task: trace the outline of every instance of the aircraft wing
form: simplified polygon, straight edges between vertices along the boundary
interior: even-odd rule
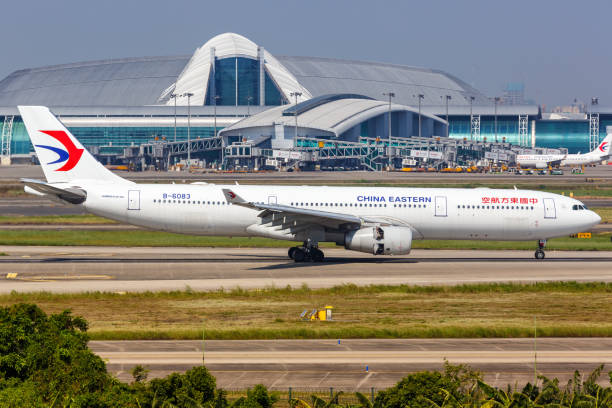
[[[76,188],[61,188],[39,180],[29,179],[21,179],[21,182],[25,184],[26,192],[28,192],[27,188],[32,189],[34,193],[47,196],[51,196],[73,204],[81,204],[86,200],[87,196],[86,191]]]
[[[315,224],[337,229],[355,229],[368,224],[395,225],[404,225],[387,217],[361,217],[350,214],[311,209],[307,209],[277,204],[267,204],[247,201],[229,189],[223,189],[224,196],[229,203],[261,211],[258,215],[262,220],[262,224],[270,223],[278,229],[283,229],[287,228],[296,229],[301,229],[305,226]]]

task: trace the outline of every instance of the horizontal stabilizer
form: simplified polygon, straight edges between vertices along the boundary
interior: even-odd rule
[[[41,194],[55,196],[64,201],[74,204],[81,204],[86,200],[87,196],[86,191],[76,188],[61,188],[39,180],[27,179],[21,179],[21,182],[34,191]]]

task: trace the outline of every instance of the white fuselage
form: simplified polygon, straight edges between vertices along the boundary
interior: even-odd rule
[[[598,215],[586,209],[576,210],[582,204],[574,199],[545,192],[480,188],[473,189],[399,188],[362,187],[214,185],[210,184],[156,184],[90,185],[79,183],[87,192],[87,198],[83,205],[89,212],[123,222],[153,229],[193,235],[262,236],[292,240],[294,236],[281,237],[263,228],[253,228],[261,223],[259,210],[228,204],[221,188],[230,188],[247,201],[278,204],[294,207],[387,220],[395,225],[404,225],[410,228],[415,239],[535,240],[568,235],[588,229],[600,221]],[[340,243],[336,233],[329,229],[326,240]]]
[[[584,154],[551,155],[518,155],[516,161],[519,166],[523,168],[535,168],[542,169],[546,168],[550,165],[571,166],[577,166],[597,163],[603,160],[601,155],[590,153]]]

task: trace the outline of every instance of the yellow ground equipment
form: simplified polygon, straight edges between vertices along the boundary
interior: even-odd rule
[[[588,232],[582,232],[584,233],[571,234],[570,237],[574,238],[583,239],[591,239],[592,237],[592,233]]]
[[[332,316],[332,312],[333,306],[328,305],[321,309],[313,309],[312,311],[304,310],[300,315],[300,319],[306,321],[313,321],[317,320],[322,321],[329,321],[333,320]]]

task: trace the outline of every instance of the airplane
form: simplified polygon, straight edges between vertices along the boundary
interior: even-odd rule
[[[22,179],[25,191],[61,202],[81,206],[90,213],[118,221],[151,229],[185,234],[239,237],[263,237],[304,243],[288,249],[288,256],[296,262],[324,261],[324,253],[319,247],[320,242],[331,242],[350,250],[377,255],[405,255],[410,253],[413,240],[423,239],[446,240],[537,240],[536,259],[544,259],[546,240],[588,230],[602,219],[577,199],[545,192],[514,189],[414,188],[247,185],[218,185],[199,182],[188,184],[138,184],[120,177],[100,164],[51,112],[44,106],[18,106],[19,110],[47,180]]]
[[[544,169],[550,166],[558,165],[561,166],[580,166],[600,162],[610,156],[610,146],[612,143],[612,133],[608,133],[602,142],[598,145],[596,149],[588,153],[582,154],[550,155],[518,155],[516,159],[517,164],[522,168],[531,168]]]

